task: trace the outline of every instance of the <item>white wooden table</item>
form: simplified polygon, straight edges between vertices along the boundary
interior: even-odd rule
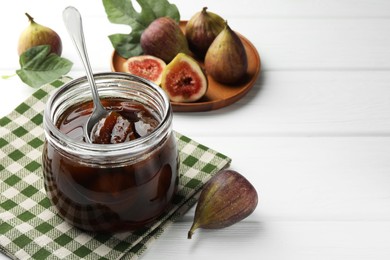
[[[194,213],[193,208],[179,221],[170,227],[143,255],[143,259],[318,259],[390,259],[390,0],[330,0],[324,1],[302,0],[246,0],[204,1],[170,0],[178,6],[183,20],[187,20],[204,6],[226,18],[231,27],[247,37],[256,47],[262,59],[262,73],[254,88],[242,99],[229,107],[210,112],[194,113],[174,113],[174,129],[233,158],[231,167],[246,176],[258,190],[260,200],[257,209],[250,217],[231,227],[216,231],[197,231],[191,241],[186,238]],[[109,71],[112,47],[107,37],[111,33],[128,32],[128,27],[109,24],[101,1],[86,0],[80,1],[16,0],[7,2],[0,10],[1,37],[0,58],[0,75],[13,74],[19,67],[16,49],[19,34],[28,25],[24,12],[29,12],[37,22],[55,29],[62,36],[64,47],[63,56],[75,62],[70,77],[84,76],[81,64],[62,21],[62,10],[69,5],[77,7],[82,14],[89,55],[95,72]],[[0,116],[6,115],[35,90],[20,82],[18,76],[5,80],[0,79]]]

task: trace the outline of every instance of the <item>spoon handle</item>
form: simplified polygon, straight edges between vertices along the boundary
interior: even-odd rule
[[[63,19],[69,34],[77,50],[80,57],[85,68],[88,81],[91,88],[95,109],[104,110],[104,108],[101,103],[100,100],[93,76],[93,73],[89,61],[85,44],[83,29],[81,16],[79,12],[75,7],[69,6],[63,12]]]

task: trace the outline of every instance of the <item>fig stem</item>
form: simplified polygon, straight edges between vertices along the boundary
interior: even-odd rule
[[[34,18],[32,17],[27,13],[24,14],[28,17],[28,18],[31,23],[34,22]]]
[[[189,231],[188,233],[188,237],[186,238],[191,239],[192,239],[193,232]]]
[[[195,230],[198,228],[198,224],[195,222],[194,222],[191,227],[189,231],[188,230],[188,234],[187,238],[190,239],[192,239],[192,235],[193,235]]]

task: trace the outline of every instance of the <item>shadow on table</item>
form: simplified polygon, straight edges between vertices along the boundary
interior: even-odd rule
[[[193,251],[198,249],[198,248],[203,250],[209,246],[212,245],[212,246],[221,247],[221,250],[228,248],[235,248],[239,249],[241,244],[243,246],[248,243],[253,243],[253,241],[258,241],[261,236],[265,233],[265,226],[262,222],[252,221],[244,221],[235,224],[229,227],[224,228],[220,229],[198,229],[195,231],[191,240],[193,239],[191,249]]]
[[[215,110],[198,112],[175,112],[175,115],[182,115],[196,117],[200,116],[201,117],[213,115],[226,114],[233,112],[246,107],[252,103],[253,103],[255,99],[259,98],[258,95],[260,95],[266,80],[266,73],[261,73],[255,84],[249,92],[245,94],[242,98],[231,104],[225,107],[220,108]]]

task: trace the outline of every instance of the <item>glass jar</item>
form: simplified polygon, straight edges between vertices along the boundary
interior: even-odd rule
[[[118,98],[142,105],[159,121],[158,126],[150,133],[131,141],[115,144],[95,144],[85,142],[81,139],[59,130],[58,123],[62,116],[75,107],[79,107],[82,113],[78,114],[80,121],[76,133],[82,133],[83,121],[82,116],[88,116],[92,111],[91,107],[87,108],[82,105],[91,102],[91,92],[86,77],[79,78],[67,83],[56,91],[48,100],[44,113],[44,121],[45,141],[42,158],[45,189],[49,198],[61,217],[71,224],[81,229],[91,231],[112,232],[134,230],[149,224],[168,209],[177,189],[178,181],[178,154],[175,137],[172,128],[172,110],[168,98],[160,87],[141,78],[123,73],[102,73],[94,75],[101,100],[108,100]]]

